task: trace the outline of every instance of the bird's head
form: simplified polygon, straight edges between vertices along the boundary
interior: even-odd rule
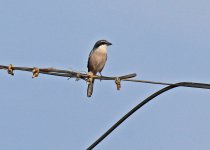
[[[108,45],[112,45],[112,43],[111,43],[106,40],[100,40],[96,42],[94,46],[94,49],[99,47],[103,45],[110,46]]]

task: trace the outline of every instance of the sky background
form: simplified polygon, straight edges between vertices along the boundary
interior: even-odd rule
[[[38,0],[34,1],[24,0],[0,0],[0,65],[12,64],[16,66],[35,67],[53,67],[61,69],[68,69],[85,72],[89,53],[97,40],[106,39],[114,44],[108,48],[108,61],[102,73],[107,76],[117,76],[132,73],[138,73],[136,79],[157,81],[174,83],[184,81],[210,83],[210,0],[131,0],[127,1],[117,0],[100,1],[96,0],[86,1],[79,0],[75,1],[63,0]],[[86,97],[87,84],[83,81],[67,80],[67,78],[43,75],[35,79],[31,79],[32,73],[15,71],[15,76],[10,76],[4,70],[0,70],[0,150],[80,150],[88,147],[126,113],[145,98],[165,86],[137,83],[123,82],[121,90],[117,91],[113,81],[95,81],[94,92],[91,98]],[[94,149],[109,150],[113,149],[128,150],[137,150],[141,149],[148,150],[210,150],[210,91],[206,90],[180,87],[163,94],[146,105],[127,120]]]

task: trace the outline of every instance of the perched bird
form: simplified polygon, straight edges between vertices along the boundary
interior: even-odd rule
[[[101,71],[102,71],[105,65],[107,58],[107,48],[110,44],[111,45],[113,44],[111,43],[106,40],[100,40],[96,42],[92,50],[89,55],[87,67],[88,69],[88,74],[90,78],[88,80],[87,97],[91,97],[93,90],[94,79],[90,77],[95,75],[99,72],[101,76]]]

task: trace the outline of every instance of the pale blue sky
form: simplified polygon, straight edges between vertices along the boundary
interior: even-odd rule
[[[0,64],[7,65],[11,63],[16,66],[41,67],[53,67],[61,69],[71,69],[79,71],[87,71],[86,67],[88,54],[96,41],[100,39],[106,39],[113,43],[108,52],[108,61],[103,71],[104,75],[110,76],[137,73],[139,79],[168,82],[175,82],[186,81],[210,83],[210,1],[204,0],[137,0],[124,1],[116,0],[96,1],[42,0],[31,1],[25,0],[0,0]],[[123,82],[121,91],[117,91],[114,82],[109,81],[95,82],[94,91],[92,98],[86,98],[86,84],[83,80],[75,83],[74,79],[69,80],[65,78],[42,75],[35,79],[31,79],[31,73],[16,71],[14,77],[9,76],[5,71],[0,71],[0,87],[1,91],[0,102],[0,150],[56,150],[85,149],[127,112],[146,97],[164,86]],[[95,148],[99,150],[119,149],[124,150],[170,150],[210,150],[210,144],[210,94],[209,90],[185,88],[177,88],[160,96],[138,111]]]

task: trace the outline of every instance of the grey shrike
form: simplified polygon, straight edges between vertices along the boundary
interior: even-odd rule
[[[100,40],[96,42],[92,50],[89,55],[88,62],[87,66],[88,70],[89,79],[88,80],[87,97],[91,97],[93,90],[94,79],[90,77],[95,75],[99,72],[101,76],[101,71],[102,71],[105,65],[107,58],[107,48],[110,44],[111,45],[113,44],[105,40]]]

